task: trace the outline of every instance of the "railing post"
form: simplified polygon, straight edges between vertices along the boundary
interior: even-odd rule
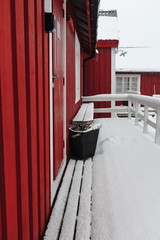
[[[144,108],[144,121],[143,132],[146,133],[147,133],[148,129],[148,123],[147,125],[148,121],[148,107],[147,104]]]
[[[115,101],[111,100],[111,108],[115,108]],[[111,118],[115,118],[116,117],[116,113],[115,112],[111,112]]]
[[[135,102],[135,125],[138,125],[138,118],[139,106],[138,102]]]
[[[155,138],[155,142],[158,144],[160,144],[160,108],[157,108],[157,112],[156,123],[156,129]]]
[[[132,100],[128,99],[128,119],[131,119],[131,101]]]

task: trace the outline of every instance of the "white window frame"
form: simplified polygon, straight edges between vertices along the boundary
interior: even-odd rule
[[[75,33],[75,103],[77,103],[80,99],[80,44],[76,31]]]
[[[132,78],[136,78],[137,80],[137,87],[136,92],[140,92],[140,88],[141,76],[138,74],[116,74],[116,92],[117,94],[121,94],[134,91],[136,90],[132,89]],[[122,78],[122,87],[121,92],[117,92],[117,79],[118,77]],[[129,89],[126,91],[124,91],[124,80],[126,77],[129,78]]]

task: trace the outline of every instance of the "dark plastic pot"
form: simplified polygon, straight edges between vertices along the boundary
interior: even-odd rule
[[[84,160],[88,158],[93,157],[95,154],[95,150],[96,148],[99,131],[99,129],[94,129],[96,130],[91,130],[87,132],[72,132],[74,131],[70,130],[70,157],[74,159],[80,160]]]

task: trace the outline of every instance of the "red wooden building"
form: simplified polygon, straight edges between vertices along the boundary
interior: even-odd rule
[[[100,10],[99,13],[99,18],[98,39],[97,46],[98,54],[96,57],[91,60],[86,62],[86,66],[87,70],[85,72],[85,89],[84,93],[86,96],[90,96],[96,94],[104,94],[115,93],[115,56],[119,41],[118,31],[118,27],[117,14],[116,10],[106,11]],[[108,103],[100,103],[100,106],[97,102],[96,105],[98,107],[110,107]],[[111,116],[108,114],[102,114],[99,116]]]
[[[49,216],[52,204],[68,158],[68,130],[71,120],[77,111],[81,103],[83,67],[83,58],[95,55],[96,36],[98,11],[99,0],[84,0],[80,1],[76,0],[55,0],[35,1],[29,0],[25,1],[19,0],[6,0],[1,2],[0,13],[0,51],[1,55],[0,60],[0,240],[25,240],[40,239],[43,235]]]
[[[143,95],[147,95],[151,96],[155,94],[160,94],[160,71],[157,69],[136,69],[117,69],[116,72],[116,92],[119,93],[125,92],[128,91],[137,91],[141,93]]]

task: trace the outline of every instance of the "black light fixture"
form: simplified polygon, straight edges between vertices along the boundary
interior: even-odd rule
[[[56,27],[56,23],[55,16],[52,12],[45,12],[45,31],[49,33],[49,32],[53,32],[54,31]]]

